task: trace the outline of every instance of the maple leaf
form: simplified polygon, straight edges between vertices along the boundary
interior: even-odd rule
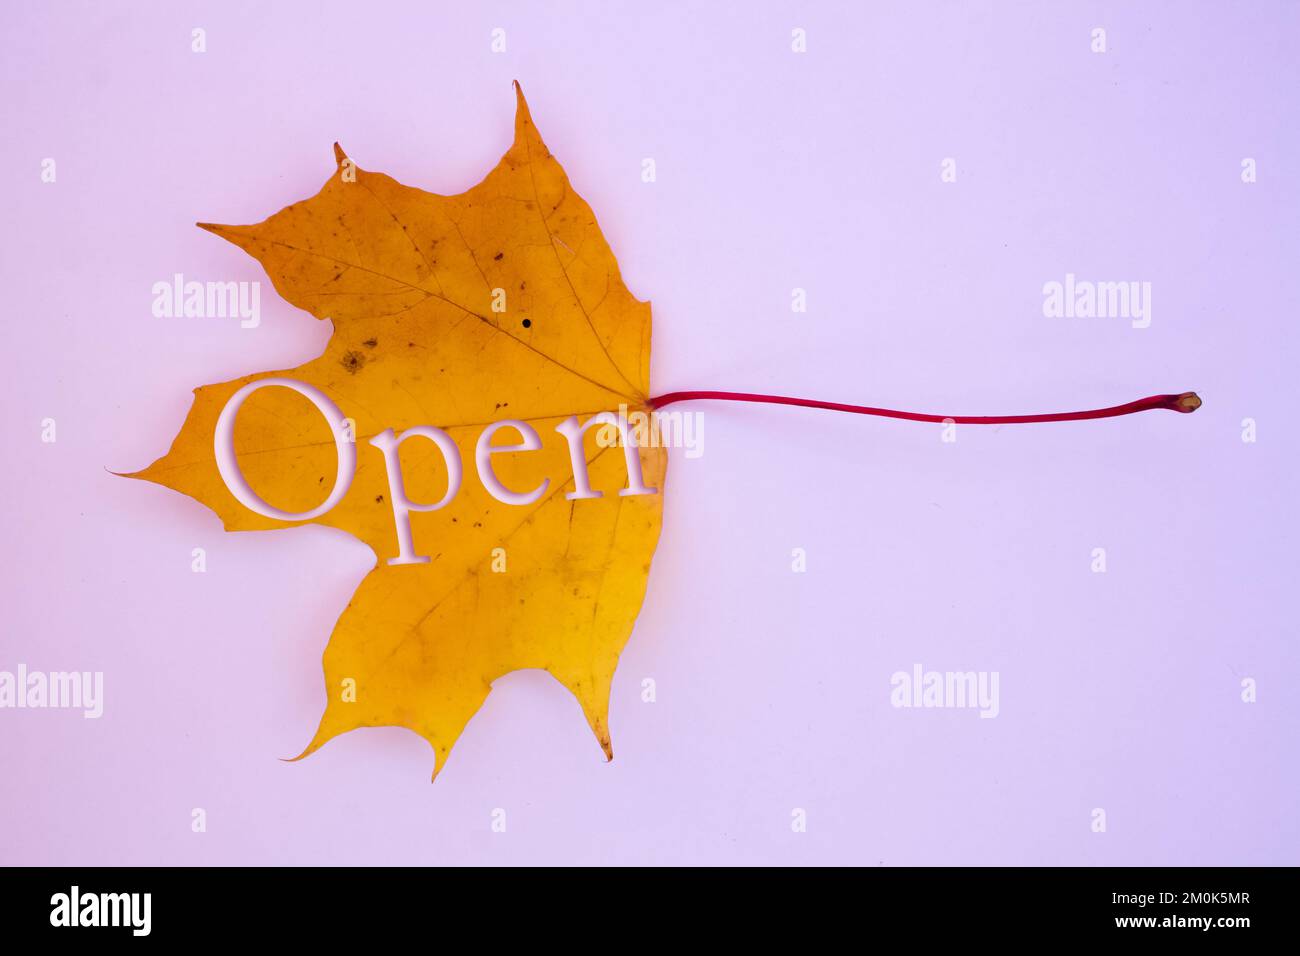
[[[458,196],[435,195],[357,168],[336,144],[337,169],[318,194],[251,226],[200,225],[258,258],[282,297],[335,327],[322,355],[302,365],[201,387],[170,452],[134,476],[164,485],[208,505],[231,531],[289,528],[306,522],[277,520],[244,507],[223,481],[213,447],[218,417],[236,391],[263,378],[289,378],[315,387],[355,422],[356,475],[340,503],[309,522],[343,529],[368,545],[378,557],[335,625],[323,658],[327,704],[318,729],[298,760],[339,734],[359,727],[397,725],[416,731],[435,748],[435,779],[460,734],[499,676],[524,667],[546,669],[576,697],[605,754],[613,758],[607,719],[611,679],[642,602],[662,520],[663,494],[615,495],[629,478],[623,452],[586,433],[582,445],[592,486],[603,497],[569,501],[575,486],[568,442],[553,427],[571,416],[649,408],[650,307],[630,294],[592,213],[541,139],[518,84],[514,144],[482,182]],[[412,539],[427,563],[387,564],[400,552],[384,455],[366,441],[386,431],[432,424],[447,432],[470,463],[484,427],[505,418],[530,422],[543,441],[539,451],[493,453],[493,469],[506,489],[531,489],[553,477],[545,493],[527,507],[503,503],[471,479],[445,508],[410,514]],[[234,422],[233,443],[238,466],[257,497],[286,513],[305,514],[321,504],[339,469],[335,434],[302,395],[288,388],[262,387],[247,396]],[[436,502],[448,488],[448,475],[431,443],[407,441],[399,450],[408,496],[416,502]],[[662,492],[667,460],[663,447],[642,447],[638,451],[645,484]]]
[[[649,397],[650,307],[630,294],[593,216],[539,136],[518,84],[513,146],[482,182],[459,196],[438,196],[360,169],[335,144],[336,171],[318,194],[251,226],[201,225],[258,258],[282,297],[335,326],[321,356],[294,369],[264,372],[201,388],[169,453],[133,476],[165,485],[208,505],[230,530],[262,530],[316,523],[343,529],[371,547],[377,559],[336,624],[323,658],[328,701],[318,729],[298,760],[341,733],[363,726],[404,726],[422,735],[436,751],[435,779],[460,734],[500,676],[520,668],[544,668],[574,694],[607,757],[612,757],[607,710],[612,677],[641,605],[661,526],[666,453],[659,443],[600,442],[597,431],[577,432],[579,420],[618,410],[621,423],[679,401],[717,400],[792,405],[952,426],[1081,421],[1163,409],[1189,414],[1202,404],[1195,392],[1154,395],[1121,405],[1073,412],[991,416],[943,415],[746,392],[684,391]],[[501,446],[485,430],[506,419],[531,429],[535,443]],[[433,438],[446,469],[397,440],[395,432]],[[476,461],[483,483],[455,481],[452,459]],[[319,412],[349,416],[346,440]],[[237,465],[219,461],[215,448],[227,436]],[[483,455],[505,489],[485,486]]]

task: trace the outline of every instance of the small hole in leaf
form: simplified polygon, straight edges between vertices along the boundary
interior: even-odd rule
[[[526,318],[522,320],[522,324],[524,328],[530,328],[532,323],[530,319]]]

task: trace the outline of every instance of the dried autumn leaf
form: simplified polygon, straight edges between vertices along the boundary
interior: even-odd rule
[[[193,406],[169,453],[135,476],[172,488],[210,507],[230,531],[296,526],[251,512],[226,488],[214,456],[214,428],[229,398],[243,386],[265,378],[290,378],[316,387],[355,422],[356,474],[341,503],[312,522],[343,529],[369,545],[378,558],[336,624],[323,659],[328,702],[317,732],[301,756],[356,727],[398,725],[420,733],[436,751],[435,775],[497,677],[521,668],[545,668],[573,693],[606,754],[612,756],[607,716],[611,680],[641,604],[662,520],[662,494],[619,496],[628,476],[621,448],[599,446],[593,429],[583,438],[591,485],[603,498],[567,500],[574,487],[567,441],[553,427],[569,416],[648,407],[651,307],[631,296],[592,213],[541,140],[518,85],[514,144],[483,181],[459,196],[438,196],[356,168],[336,145],[337,170],[318,194],[251,226],[203,225],[259,259],[282,297],[335,326],[323,355],[294,369],[264,372],[196,389]],[[506,418],[528,421],[543,439],[541,450],[493,455],[494,470],[507,489],[530,489],[551,478],[544,495],[532,506],[505,505],[468,477],[451,503],[438,511],[410,514],[413,539],[429,563],[388,565],[399,550],[383,453],[366,440],[390,429],[433,424],[449,433],[469,464],[484,426]],[[306,398],[286,387],[254,390],[238,413],[233,439],[239,467],[258,497],[285,512],[306,513],[326,498],[337,471],[335,437]],[[432,443],[410,441],[400,448],[408,495],[414,501],[437,502],[447,488],[446,468]],[[662,447],[639,449],[644,484],[662,490],[667,459]],[[346,680],[355,682],[355,701],[339,693]],[[494,554],[506,562],[505,574],[491,570]]]

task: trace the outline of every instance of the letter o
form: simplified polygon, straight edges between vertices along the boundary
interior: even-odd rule
[[[289,378],[265,378],[246,384],[230,397],[218,418],[214,433],[214,451],[218,470],[228,489],[240,503],[250,510],[265,517],[287,521],[305,521],[327,513],[347,494],[355,473],[356,451],[354,443],[347,438],[343,424],[345,417],[337,406],[321,391],[310,385]],[[337,456],[337,472],[334,486],[328,498],[314,509],[300,513],[285,512],[266,503],[250,487],[239,466],[235,454],[233,436],[236,416],[243,403],[254,392],[266,386],[281,386],[297,392],[312,402],[327,420],[335,437]]]

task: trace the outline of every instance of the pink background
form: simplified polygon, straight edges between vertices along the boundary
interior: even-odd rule
[[[1296,377],[1300,236],[1299,7],[1292,3],[474,4],[52,3],[7,10],[0,40],[4,310],[1,669],[103,670],[106,714],[0,709],[0,863],[403,863],[1300,863],[1297,820]],[[354,732],[294,765],[324,705],[320,655],[334,621],[373,559],[362,544],[321,528],[228,536],[204,507],[162,488],[109,475],[143,466],[167,448],[197,386],[314,356],[330,330],[277,298],[255,261],[192,223],[256,221],[321,186],[337,138],[363,166],[440,193],[463,190],[494,165],[511,137],[513,78],[521,80],[542,133],[600,219],[632,290],[655,303],[654,389],[752,389],[963,415],[1065,410],[1196,388],[1207,403],[1194,417],[1155,413],[1097,423],[962,430],[952,445],[932,426],[777,408],[707,405],[703,458],[672,452],[665,525],[644,608],[615,680],[611,717],[616,760],[607,767],[573,700],[546,674],[522,671],[500,681],[433,786],[429,746],[399,728]],[[263,280],[262,325],[151,316],[151,285],[178,272],[203,280]],[[891,708],[889,677],[912,667],[1000,672],[1001,716]],[[1087,279],[1152,281],[1153,323],[1043,317],[1041,286],[1069,271]],[[808,289],[809,313],[791,314],[791,288]],[[1259,182],[1240,182],[1241,158],[1257,159]],[[1109,572],[1090,572],[1092,548],[1107,548]],[[1089,52],[1094,26],[1107,28],[1109,51]],[[790,52],[794,26],[808,30],[808,53]],[[40,442],[42,418],[57,419],[58,443]],[[957,159],[958,182],[940,183],[942,158]],[[190,572],[192,548],[207,549],[207,574]],[[790,573],[794,547],[807,549],[808,573]],[[1244,677],[1258,681],[1258,703],[1239,700]],[[1090,832],[1092,808],[1107,810],[1108,832]],[[190,52],[194,26],[207,29],[207,53]],[[190,832],[193,807],[207,810],[208,832]],[[44,157],[57,160],[57,183],[39,181]],[[507,810],[507,833],[490,832],[492,809]],[[507,30],[507,53],[489,52],[496,26]],[[641,182],[642,158],[656,159],[658,182]],[[643,678],[656,679],[658,702],[641,703]],[[807,810],[808,832],[791,832],[794,807]],[[1258,442],[1240,440],[1246,417],[1258,421]]]

